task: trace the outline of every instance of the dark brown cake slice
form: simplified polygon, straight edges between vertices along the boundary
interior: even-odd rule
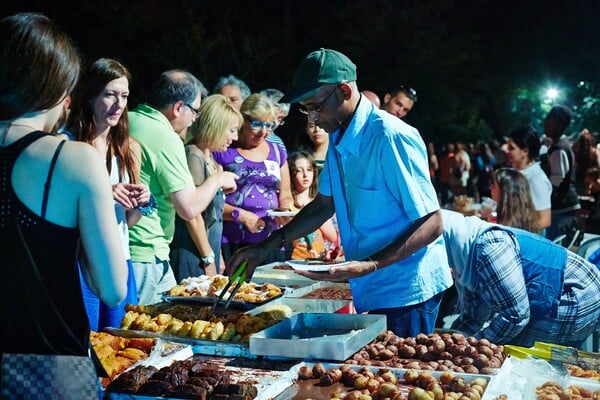
[[[137,392],[138,389],[149,380],[150,376],[156,373],[158,369],[152,366],[139,366],[120,375],[108,385],[106,389],[107,391],[132,394]]]

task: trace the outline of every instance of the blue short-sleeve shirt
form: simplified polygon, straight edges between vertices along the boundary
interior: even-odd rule
[[[338,130],[331,134],[330,145],[323,171],[319,177],[319,192],[333,198],[344,250],[347,259],[364,260],[395,241],[419,218],[439,209],[437,196],[430,179],[425,145],[417,130],[391,114],[377,109],[362,97],[354,116],[343,134]],[[359,312],[381,308],[394,308],[423,302],[451,286],[452,282],[443,240],[441,235],[437,240],[418,251],[408,258],[378,271],[350,281],[356,308]]]

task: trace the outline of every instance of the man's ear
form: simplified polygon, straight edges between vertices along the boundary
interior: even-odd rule
[[[388,103],[391,98],[391,94],[390,93],[386,93],[383,98],[383,104],[384,104]]]
[[[339,86],[344,96],[344,99],[348,99],[351,97],[353,89],[348,83],[340,83]]]
[[[184,111],[185,106],[184,102],[180,100],[181,101],[178,101],[171,106],[172,108],[171,113],[172,111],[173,116],[176,117],[180,116]]]

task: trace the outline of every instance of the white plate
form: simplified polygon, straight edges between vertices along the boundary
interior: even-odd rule
[[[267,210],[267,214],[274,217],[292,217],[296,215],[297,215],[298,212],[296,211],[281,211],[271,210]]]
[[[316,261],[298,260],[294,260],[285,262],[295,270],[301,271],[322,272],[327,272],[332,267],[342,266],[350,263],[348,261],[344,262],[340,262],[321,264],[312,264]]]

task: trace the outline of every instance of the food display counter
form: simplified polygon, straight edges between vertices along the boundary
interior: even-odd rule
[[[530,361],[508,357],[500,346],[453,332],[444,331],[401,339],[386,329],[385,316],[368,314],[344,314],[352,300],[338,297],[348,295],[349,285],[310,281],[303,284],[295,280],[292,290],[288,290],[285,278],[281,278],[282,295],[248,310],[231,310],[214,317],[193,308],[206,306],[194,304],[163,303],[149,307],[152,312],[136,324],[129,318],[129,326],[107,330],[112,334],[130,340],[135,337],[152,338],[162,343],[178,343],[187,349],[168,361],[163,356],[155,366],[151,357],[135,363],[114,377],[105,392],[107,399],[249,399],[268,400],[319,399],[416,399],[433,400],[456,398],[480,400],[537,399],[563,398],[574,390],[598,400],[600,396],[600,383],[596,380],[568,375],[576,369],[562,369],[558,375],[549,369],[533,368]],[[184,324],[199,316],[207,319],[206,331],[196,330],[197,338],[182,326],[155,332],[132,328],[153,327],[152,320],[168,323],[176,316],[165,317],[173,306]],[[225,330],[218,330],[219,336],[209,334],[220,320],[224,329],[241,329],[241,333],[222,341]],[[261,269],[271,274],[290,274],[286,269],[273,270],[272,266]],[[321,298],[309,298],[316,291]]]

